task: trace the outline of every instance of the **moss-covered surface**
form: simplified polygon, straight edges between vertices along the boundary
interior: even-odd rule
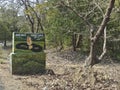
[[[38,54],[36,53],[28,53],[30,54],[22,53],[17,53],[12,55],[12,73],[15,74],[34,74],[43,73],[45,70],[46,62],[45,64],[46,60],[46,54],[43,52],[39,52]]]

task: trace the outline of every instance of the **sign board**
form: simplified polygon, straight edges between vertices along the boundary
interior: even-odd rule
[[[44,34],[38,34],[24,33],[14,33],[14,48],[13,46],[14,50],[14,53],[19,53],[20,51],[20,53],[22,52],[26,53],[39,52],[43,51],[44,47],[44,43],[45,39],[44,41],[45,37],[44,39]]]
[[[12,65],[11,70],[13,74],[33,74],[40,73],[44,72],[45,68],[46,54],[44,53],[45,39],[44,34],[40,33],[39,34],[29,33],[13,33],[13,40],[12,55],[11,59]]]

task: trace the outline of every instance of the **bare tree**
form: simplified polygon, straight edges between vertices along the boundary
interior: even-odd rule
[[[35,18],[33,16],[33,14],[34,13],[31,13],[29,14],[26,14],[26,16],[30,23],[31,28],[31,32],[34,33],[36,31],[34,30]],[[24,5],[25,9],[25,10],[29,10],[29,6],[28,5],[30,4],[28,0],[21,0],[23,5]],[[31,16],[30,14],[31,14],[32,14]]]
[[[104,32],[106,26],[109,20],[111,12],[114,6],[115,0],[110,0],[110,2],[105,14],[105,15],[102,22],[101,23],[101,24],[95,35],[93,35],[93,30],[91,30],[91,35],[90,36],[91,42],[90,49],[90,53],[86,61],[86,65],[91,66],[92,66],[97,63],[99,62],[99,57],[98,59],[96,54],[97,53],[95,53],[97,49],[96,48],[97,43],[99,40],[101,36]]]
[[[33,2],[29,0],[21,0],[21,1],[24,6],[26,11],[29,11],[29,15],[27,12],[26,15],[26,16],[30,23],[31,28],[31,32],[34,33],[38,33],[39,32],[39,28],[42,32],[44,32],[44,28],[42,22],[41,18],[42,20],[42,14],[35,9],[36,4],[40,4],[40,2],[41,1],[37,0]]]

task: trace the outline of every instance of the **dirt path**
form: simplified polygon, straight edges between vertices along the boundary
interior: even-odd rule
[[[21,81],[17,80],[18,78],[18,76],[12,75],[9,70],[9,65],[6,61],[6,63],[0,65],[0,74],[2,86],[3,87],[5,88],[2,90],[33,90],[31,87],[31,89],[26,85],[24,85]],[[1,90],[1,89],[0,88],[0,90]]]
[[[17,80],[18,78],[18,76],[14,75],[11,74],[10,70],[10,66],[8,58],[9,58],[9,55],[11,51],[11,49],[3,49],[0,45],[0,90],[35,90],[31,88],[30,88],[26,85],[24,85],[21,81]]]
[[[88,76],[85,75],[82,68],[83,64],[82,62],[74,62],[69,60],[65,58],[60,57],[56,52],[46,51],[47,55],[46,62],[46,68],[54,71],[55,75],[46,74],[44,75],[35,75],[25,76],[11,75],[9,68],[9,61],[5,59],[3,60],[5,61],[0,64],[0,90],[4,89],[5,90],[120,90],[119,85],[120,87],[120,65],[118,64],[108,64],[102,63],[94,66],[92,70],[92,75],[94,76],[91,76],[91,72],[88,72]],[[70,55],[74,52],[71,53],[66,55],[71,57],[70,60],[72,57],[70,56],[76,56],[74,55]],[[93,79],[94,83],[93,85],[90,83]],[[73,58],[74,59],[78,57],[77,56]],[[4,51],[4,55],[6,52],[7,51]],[[64,53],[63,55],[65,55]]]
[[[55,75],[37,75],[25,76],[21,76],[11,75],[10,71],[9,60],[8,62],[5,58],[4,61],[1,65],[0,63],[0,75],[1,79],[0,81],[2,81],[2,87],[0,88],[4,87],[4,90],[45,90],[49,88],[49,90],[53,90],[55,87],[57,83],[57,81],[61,83],[63,86],[62,82],[66,83],[66,80],[61,80],[58,78],[62,78],[60,77],[65,76],[64,78],[69,77],[69,73],[74,73],[74,70],[79,67],[79,64],[74,64],[71,62],[67,60],[63,60],[63,59],[59,57],[59,58],[54,54],[56,53],[47,52],[46,67],[48,69],[52,69],[55,73]],[[2,55],[2,57],[4,53],[5,57],[6,57],[6,51],[3,51],[5,52],[1,52],[3,53]],[[1,88],[0,90],[2,90]]]
[[[0,90],[4,90],[4,86],[0,78]]]

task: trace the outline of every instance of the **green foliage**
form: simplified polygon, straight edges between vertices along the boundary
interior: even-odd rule
[[[31,53],[32,54],[25,54],[21,53],[20,55],[20,53],[14,54],[12,56],[12,73],[15,74],[34,74],[43,73],[45,71],[45,67],[46,63],[45,64],[46,56],[44,52],[42,52],[38,54],[33,53],[35,54]]]
[[[1,20],[0,23],[0,40],[3,41],[6,39],[8,40],[12,39],[9,37],[11,37],[11,33],[10,33],[6,23],[3,23]]]
[[[60,7],[55,8],[54,4],[53,6],[48,9],[47,11],[46,20],[47,18],[47,23],[48,23],[46,27],[46,32],[48,43],[54,46],[59,46],[62,41],[64,45],[68,45],[69,46],[71,45],[71,41],[72,33],[75,31],[77,31],[76,28],[77,30],[76,25],[80,26],[79,25],[79,23],[77,24],[73,24],[77,22],[77,21],[81,21],[80,20],[75,18],[73,20],[72,17],[76,15],[71,14],[69,10],[67,10],[67,8],[59,6]]]
[[[120,10],[119,8],[120,4],[120,1],[118,0],[116,0],[115,3],[115,7],[113,11],[113,14],[111,16],[111,20],[108,25],[107,28],[107,38],[108,36],[107,41],[107,46],[108,54],[111,58],[116,60],[120,60],[120,33],[119,35],[120,31],[120,19],[119,21],[120,17],[119,19],[120,13],[119,14]]]
[[[27,24],[24,17],[22,16],[18,16],[18,12],[17,9],[11,8],[7,8],[1,7],[0,10],[0,39],[1,41],[5,41],[5,38],[7,40],[11,40],[12,38],[12,32],[15,31],[17,32],[22,30],[25,29],[29,30],[29,28],[25,26],[27,26]]]
[[[119,61],[120,59],[120,40],[118,39],[119,40],[115,39],[117,40],[109,40],[107,44],[108,54],[112,59],[117,60]]]
[[[63,42],[63,46],[68,46],[72,45],[72,36],[74,32],[82,34],[84,39],[82,40],[84,44],[81,44],[86,46],[83,46],[83,50],[89,51],[87,50],[89,47],[89,40],[88,42],[89,36],[89,31],[88,31],[90,28],[82,18],[85,18],[87,22],[88,22],[95,27],[95,33],[98,28],[102,20],[104,11],[106,9],[105,3],[106,5],[107,1],[102,1],[96,2],[101,7],[101,5],[105,5],[101,8],[103,11],[103,13],[101,13],[101,12],[97,6],[95,6],[95,2],[96,1],[84,0],[79,0],[67,1],[65,0],[64,3],[68,6],[65,6],[61,4],[61,0],[53,0],[48,2],[51,3],[48,7],[50,8],[47,10],[46,17],[47,22],[46,27],[46,34],[48,43],[52,45],[53,46],[57,46],[61,45],[58,43]],[[81,17],[78,16],[74,11],[78,12],[77,13],[81,15]],[[74,10],[72,12],[71,7]],[[83,41],[86,40],[88,41]]]

